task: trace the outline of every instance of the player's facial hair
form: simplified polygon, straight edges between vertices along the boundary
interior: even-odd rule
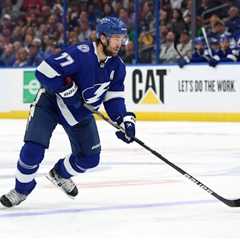
[[[113,53],[111,51],[110,52],[108,48],[109,44],[109,40],[106,36],[107,43],[106,41],[106,44],[105,44],[100,40],[101,43],[103,48],[103,53],[107,56],[113,56]]]

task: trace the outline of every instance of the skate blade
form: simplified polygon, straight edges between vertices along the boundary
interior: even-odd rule
[[[53,179],[48,175],[46,175],[46,178],[53,184],[57,187],[57,189],[61,190],[61,191],[71,199],[73,200],[76,198],[72,196],[67,194]]]

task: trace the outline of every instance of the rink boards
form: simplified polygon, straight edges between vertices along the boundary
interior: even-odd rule
[[[138,119],[145,120],[168,120],[209,121],[240,121],[240,66],[237,64],[225,64],[212,68],[206,65],[191,65],[181,69],[177,66],[173,65],[141,65],[127,66],[127,73],[125,83],[125,96],[128,109],[137,113]],[[1,92],[0,111],[0,118],[27,118],[29,106],[33,101],[40,86],[34,75],[34,69],[0,69]]]

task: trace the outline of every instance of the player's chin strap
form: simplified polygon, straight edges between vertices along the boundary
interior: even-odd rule
[[[183,175],[188,179],[210,194],[220,201],[227,205],[231,207],[240,207],[240,199],[228,199],[224,198],[216,193],[204,184],[185,171],[168,160],[159,153],[148,146],[136,137],[133,137],[134,141],[160,159],[170,166]],[[102,119],[107,122],[115,128],[124,132],[124,129],[100,112],[96,110],[91,106],[86,104],[84,104],[85,108],[86,108],[90,111],[98,116]]]

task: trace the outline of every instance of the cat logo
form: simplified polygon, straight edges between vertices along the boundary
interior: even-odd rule
[[[136,69],[132,72],[133,86],[132,88],[133,92],[133,102],[137,104],[157,104],[164,103],[164,78],[167,73],[167,71],[166,70],[154,69],[150,69],[144,70]]]

